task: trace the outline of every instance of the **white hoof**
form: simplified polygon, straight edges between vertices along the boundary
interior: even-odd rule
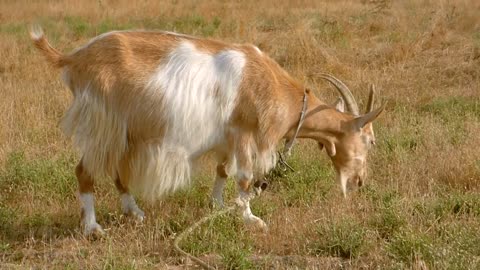
[[[210,204],[211,208],[216,209],[223,209],[224,207],[224,205],[223,200],[219,200],[215,198],[212,198],[210,202]]]
[[[138,208],[134,209],[133,209],[127,213],[127,214],[131,216],[138,222],[142,223],[144,221],[145,217],[145,215],[143,211]]]
[[[252,215],[253,216],[245,217],[244,219],[245,223],[249,226],[251,226],[257,229],[259,229],[263,231],[267,231],[268,230],[268,226],[267,225],[262,219]]]
[[[124,214],[130,216],[134,217],[134,219],[138,222],[143,222],[145,215],[143,211],[138,207],[132,195],[128,194],[129,193],[125,193],[121,195],[122,209]]]
[[[98,223],[95,223],[91,224],[85,224],[84,227],[84,235],[87,236],[101,236],[105,235],[105,231],[102,228]]]

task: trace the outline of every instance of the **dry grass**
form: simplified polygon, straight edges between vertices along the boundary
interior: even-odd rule
[[[317,94],[332,102],[336,93],[315,75],[320,72],[330,72],[345,80],[363,104],[369,82],[375,83],[383,99],[390,101],[386,112],[376,124],[378,144],[370,160],[370,179],[367,186],[344,201],[334,178],[328,159],[307,142],[299,144],[291,161],[300,172],[272,180],[269,191],[252,203],[254,210],[270,224],[269,234],[248,231],[234,214],[213,220],[188,240],[183,247],[198,255],[211,258],[223,268],[320,268],[324,269],[365,268],[395,269],[427,267],[434,269],[478,269],[480,265],[480,79],[480,2],[472,0],[442,1],[231,1],[124,1],[33,1],[5,0],[0,8],[0,268],[124,269],[181,268],[189,265],[172,250],[172,238],[208,212],[208,198],[212,184],[213,171],[207,159],[193,189],[175,194],[156,205],[144,206],[148,217],[144,225],[136,226],[120,214],[118,198],[111,182],[103,181],[97,187],[97,209],[99,222],[109,230],[106,238],[95,241],[84,239],[78,231],[79,209],[75,195],[76,185],[73,169],[79,158],[56,126],[71,97],[60,81],[58,72],[48,67],[29,42],[26,27],[31,22],[40,22],[56,47],[68,51],[100,33],[114,29],[142,28],[171,30],[230,41],[254,43],[274,58],[292,74],[317,89]],[[234,187],[230,182],[227,193],[230,200],[235,195]]]

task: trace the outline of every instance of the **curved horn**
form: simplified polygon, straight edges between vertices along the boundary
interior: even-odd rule
[[[366,113],[372,112],[375,99],[375,88],[374,84],[371,84],[370,87],[369,97],[367,105]]]
[[[360,115],[359,114],[359,111],[358,106],[351,92],[345,84],[338,79],[331,75],[321,73],[323,74],[319,74],[320,77],[328,81],[336,87],[336,88],[344,99],[346,103],[347,107],[350,112],[356,116]]]
[[[384,110],[386,106],[386,102],[382,104],[382,106],[368,113],[354,119],[353,121],[355,124],[357,129],[359,129],[363,128],[366,124],[370,123],[376,119]]]

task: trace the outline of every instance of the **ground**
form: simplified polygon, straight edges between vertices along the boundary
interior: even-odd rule
[[[97,217],[108,233],[102,239],[86,239],[79,230],[80,215],[74,169],[79,157],[68,138],[63,135],[57,125],[72,97],[61,82],[59,72],[49,66],[28,40],[27,25],[39,22],[55,47],[67,52],[101,33],[116,29],[161,29],[238,43],[252,43],[271,56],[295,77],[307,84],[325,101],[333,102],[338,94],[317,75],[323,72],[332,73],[347,83],[363,109],[371,82],[377,86],[380,101],[388,101],[386,111],[375,123],[377,142],[369,157],[369,177],[365,186],[343,198],[329,159],[311,141],[298,142],[289,161],[297,172],[272,177],[268,190],[252,202],[253,210],[269,224],[269,232],[263,233],[246,228],[239,217],[233,213],[218,217],[204,224],[181,244],[182,248],[222,268],[231,269],[309,268],[314,269],[480,269],[480,26],[480,2],[472,0],[443,1],[389,0],[335,1],[157,1],[153,0],[137,1],[114,0],[106,1],[46,1],[6,0],[0,7],[0,269],[42,268],[79,269],[180,269],[194,265],[172,249],[174,238],[200,218],[215,211],[209,207],[209,196],[213,183],[214,167],[208,156],[198,165],[194,186],[154,204],[139,201],[148,216],[143,224],[137,224],[121,214],[119,198],[111,180],[98,181],[96,192]],[[226,197],[227,205],[233,203],[235,192],[233,181],[229,181]]]

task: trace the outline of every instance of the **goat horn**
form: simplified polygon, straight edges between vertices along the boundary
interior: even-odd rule
[[[369,98],[368,100],[366,113],[372,112],[375,99],[375,88],[374,84],[371,84],[370,87]]]
[[[359,115],[359,111],[358,106],[351,92],[345,84],[338,79],[331,75],[322,73],[323,74],[319,74],[320,77],[328,81],[336,87],[336,88],[344,99],[346,103],[348,109],[353,115],[357,116]]]

